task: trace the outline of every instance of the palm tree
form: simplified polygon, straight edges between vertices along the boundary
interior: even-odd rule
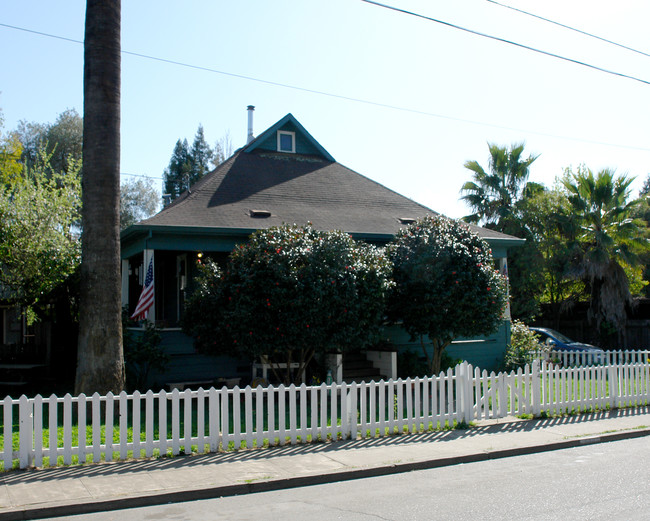
[[[626,319],[625,305],[632,302],[629,286],[629,281],[624,268],[638,266],[640,261],[639,254],[650,249],[646,236],[647,229],[641,220],[634,219],[632,214],[640,200],[629,200],[630,186],[634,179],[623,176],[616,177],[613,170],[605,169],[595,174],[590,170],[581,166],[576,173],[568,172],[563,181],[577,228],[577,239],[581,252],[575,266],[574,274],[589,283],[591,295],[589,318],[595,326],[597,334],[601,329],[601,325],[606,321],[621,331]]]
[[[484,224],[502,231],[508,218],[515,213],[515,205],[524,196],[526,191],[538,185],[527,183],[530,165],[539,157],[530,155],[527,159],[522,158],[524,143],[511,145],[510,149],[492,144],[488,144],[490,153],[489,168],[487,173],[477,161],[467,161],[464,166],[473,173],[473,181],[469,181],[464,184],[461,191],[465,194],[460,198],[465,201],[474,213],[464,218],[467,222]]]
[[[121,290],[119,224],[120,107],[120,35],[121,7],[120,0],[87,0],[84,51],[84,91],[82,197],[82,248],[80,314],[77,373],[75,386],[76,392],[94,393],[119,392],[124,388],[124,370],[121,329]]]
[[[477,161],[467,161],[464,166],[473,173],[473,180],[465,183],[460,191],[465,194],[460,198],[466,201],[474,213],[463,218],[467,222],[485,225],[483,226],[528,240],[525,245],[513,251],[509,256],[509,278],[512,301],[511,312],[514,317],[524,320],[529,320],[538,313],[538,298],[541,281],[539,273],[535,268],[539,256],[529,230],[524,226],[521,217],[521,204],[524,199],[539,191],[544,191],[542,186],[528,181],[530,165],[536,160],[538,156],[523,157],[524,144],[512,144],[509,149],[488,143],[490,153],[489,168],[487,172]]]

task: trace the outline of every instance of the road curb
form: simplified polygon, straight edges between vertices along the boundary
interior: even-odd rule
[[[490,451],[485,451],[453,457],[331,472],[318,475],[279,479],[197,489],[155,492],[139,496],[97,501],[91,501],[72,504],[54,505],[11,509],[0,513],[0,521],[14,521],[31,520],[85,514],[207,499],[281,490],[388,475],[505,458],[623,440],[650,436],[650,428],[639,429],[566,439],[557,442]]]

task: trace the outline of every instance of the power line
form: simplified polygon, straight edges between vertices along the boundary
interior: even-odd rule
[[[153,176],[141,174],[134,174],[130,173],[120,172],[120,176],[126,176],[143,178],[156,180],[161,181],[163,180],[162,177]]]
[[[650,151],[648,147],[641,147],[619,144],[615,144],[530,130],[462,118],[436,113],[359,98],[287,84],[219,70],[211,68],[134,52],[122,50],[122,54],[128,55],[201,71],[252,81],[268,85],[294,90],[367,105],[457,122],[462,123],[536,135],[571,141],[635,150]],[[83,41],[73,39],[16,26],[0,23],[0,27],[4,27],[37,35],[83,45]],[[361,0],[366,2],[398,11],[402,10],[367,0]],[[419,17],[426,18],[425,16],[414,14]],[[439,22],[448,25],[454,26],[445,22]],[[646,83],[650,83],[643,80],[637,80]],[[402,11],[408,14],[413,14],[406,11]],[[470,32],[474,32],[467,29],[462,29]]]
[[[557,25],[564,28],[587,36],[622,48],[645,56],[650,57],[650,54],[633,48],[613,41],[593,34],[567,25],[517,8],[492,0],[485,0],[496,5],[519,12],[526,15]]]
[[[606,69],[584,62],[525,45],[509,40],[477,31],[417,13],[371,0],[361,0],[361,1],[380,7],[427,20],[479,36],[501,42],[544,55],[562,60],[612,75],[637,81],[644,84],[650,85],[650,81],[633,76]]]

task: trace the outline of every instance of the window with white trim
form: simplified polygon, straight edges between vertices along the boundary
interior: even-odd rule
[[[277,131],[277,150],[280,152],[295,153],[295,132],[287,131]]]

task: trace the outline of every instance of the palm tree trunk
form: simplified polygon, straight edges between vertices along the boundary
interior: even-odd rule
[[[121,300],[119,222],[120,115],[120,39],[121,7],[120,0],[87,0],[84,52],[84,97],[82,199],[82,243],[80,324],[75,392],[91,393],[120,392],[124,387],[124,368],[121,329]]]

